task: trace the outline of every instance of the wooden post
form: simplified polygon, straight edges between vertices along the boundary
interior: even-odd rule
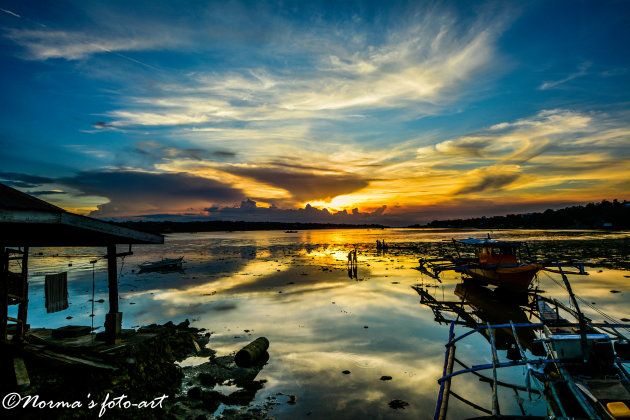
[[[28,294],[29,290],[28,275],[28,271],[29,247],[24,247],[22,258],[22,269],[21,273],[22,277],[21,288],[22,286],[21,300],[19,301],[18,312],[18,322],[16,326],[16,337],[22,341],[27,330]]]
[[[0,248],[0,320],[0,340],[6,340],[7,336],[8,308],[8,266],[9,264],[8,253],[3,245]]]
[[[106,316],[105,325],[105,329],[106,343],[113,344],[120,342],[120,338],[122,318],[122,313],[119,312],[118,301],[118,289],[117,266],[116,244],[107,245],[108,277],[109,301],[109,312]]]

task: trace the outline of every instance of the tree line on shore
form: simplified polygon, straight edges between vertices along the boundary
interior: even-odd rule
[[[626,200],[622,201],[616,199],[612,201],[603,200],[602,202],[569,207],[557,210],[549,209],[543,212],[505,215],[464,219],[437,220],[424,224],[415,224],[407,227],[412,228],[443,228],[520,229],[532,229],[536,228],[549,229],[630,229],[630,202]],[[258,222],[213,220],[211,221],[135,221],[114,222],[118,225],[153,233],[228,231],[281,230],[292,232],[298,230],[321,229],[354,229],[358,228],[373,229],[382,229],[388,227],[380,224],[359,224],[306,223]]]
[[[590,203],[586,205],[573,206],[557,210],[549,209],[543,212],[519,214],[510,214],[503,216],[482,217],[466,219],[442,220],[436,220],[424,225],[413,225],[408,227],[453,228],[492,228],[496,229],[505,228],[512,229],[525,228],[570,229],[574,228],[609,229],[630,229],[630,201],[620,201],[616,199],[612,201],[603,200],[599,203]]]

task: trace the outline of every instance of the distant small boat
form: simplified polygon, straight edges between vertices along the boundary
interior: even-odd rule
[[[289,230],[285,231],[285,233],[298,233],[298,231],[294,230]]]
[[[178,258],[164,258],[158,261],[146,261],[140,264],[139,265],[141,271],[173,269],[177,269],[181,268],[183,261],[183,256]]]

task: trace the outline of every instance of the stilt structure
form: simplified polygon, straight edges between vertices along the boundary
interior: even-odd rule
[[[119,341],[123,314],[119,312],[118,299],[117,257],[131,255],[131,244],[160,244],[164,242],[164,237],[119,226],[99,220],[71,213],[53,205],[0,183],[0,340],[6,340],[8,336],[8,322],[13,322],[17,324],[13,339],[18,340],[23,339],[28,328],[27,320],[28,302],[28,261],[29,247],[70,247],[74,246],[103,247],[107,249],[109,300],[109,311],[105,320],[105,333],[107,342],[112,343]],[[9,305],[18,305],[17,318],[8,316]],[[129,252],[117,253],[116,244],[129,244]]]
[[[24,334],[27,328],[26,322],[28,305],[28,246],[21,249],[14,249],[5,247],[1,247],[0,251],[2,255],[2,264],[0,278],[0,288],[2,289],[0,293],[0,338],[6,339],[8,328],[8,322],[13,322],[17,324],[16,329],[15,338],[21,340],[24,338]],[[8,306],[18,304],[18,309],[17,318],[8,316]],[[19,271],[15,271],[16,265]]]

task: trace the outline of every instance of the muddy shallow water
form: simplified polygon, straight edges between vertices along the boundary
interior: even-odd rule
[[[191,321],[191,325],[213,331],[208,345],[220,356],[230,354],[260,335],[270,339],[269,360],[256,379],[267,380],[250,404],[269,409],[269,416],[279,419],[308,418],[432,418],[444,359],[444,344],[448,337],[448,325],[435,323],[433,311],[419,303],[419,296],[410,286],[421,283],[435,299],[458,301],[453,289],[461,280],[460,275],[444,273],[441,284],[414,271],[420,257],[436,256],[449,249],[450,238],[485,237],[486,231],[403,229],[360,229],[352,230],[318,230],[287,233],[281,231],[193,233],[168,235],[163,246],[134,246],[134,255],[119,261],[120,306],[124,329],[152,323]],[[106,267],[102,249],[78,248],[36,248],[31,250],[29,323],[33,326],[102,325],[108,309]],[[630,277],[629,264],[630,232],[509,230],[492,232],[494,238],[530,241],[530,251],[550,261],[572,259],[587,262],[590,276],[571,277],[573,288],[589,305],[615,318],[630,318]],[[46,315],[43,286],[44,275],[68,270],[70,309]],[[490,405],[490,386],[473,378],[459,377],[453,381],[453,390],[487,409]],[[471,364],[489,363],[490,355],[486,338],[476,335],[458,345],[457,356]],[[181,272],[139,273],[137,265],[145,260],[184,256],[186,262]],[[539,286],[549,296],[568,301],[554,274],[539,275]],[[482,414],[452,398],[449,407],[449,418],[455,419]],[[518,407],[512,391],[506,390],[500,393],[502,411],[515,413]],[[501,370],[499,380],[523,382],[523,368]],[[523,396],[527,410],[534,414],[544,414],[544,403]],[[347,270],[347,255],[356,245],[358,261],[356,274]],[[377,238],[398,247],[378,253],[375,246]],[[584,311],[595,320],[602,320],[601,314],[585,304]],[[191,357],[183,365],[201,364],[206,359]],[[94,279],[94,317],[92,319],[92,283]],[[395,399],[409,404],[392,404]]]

